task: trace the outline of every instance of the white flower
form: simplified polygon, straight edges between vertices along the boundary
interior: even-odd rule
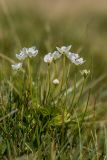
[[[52,53],[48,53],[48,54],[44,56],[44,62],[49,63],[50,63],[54,60],[53,59]]]
[[[58,51],[54,51],[52,54],[53,59],[56,60],[61,57],[61,55]]]
[[[22,68],[22,63],[19,63],[11,65],[13,70],[18,70]]]
[[[23,48],[20,52],[19,54],[16,54],[16,58],[19,60],[25,60],[23,59],[27,58],[28,55],[26,53],[26,48]]]
[[[71,52],[69,52],[66,54],[69,59],[75,59],[79,58],[79,55]]]
[[[28,57],[32,58],[30,57],[35,57],[38,53],[38,49],[37,51],[36,47],[32,47],[30,48],[26,48],[26,53],[28,56]]]
[[[19,54],[16,54],[16,58],[19,60],[23,60],[28,57],[31,57],[29,58],[34,57],[38,54],[38,49],[37,51],[36,47],[32,47],[30,48],[23,48],[20,52]]]
[[[54,79],[53,82],[53,84],[58,85],[59,84],[59,80],[58,79]]]
[[[75,65],[82,65],[82,64],[86,62],[82,59],[84,58],[80,58],[76,59],[75,58],[71,60]]]
[[[76,65],[80,65],[84,63],[85,61],[84,62],[83,58],[79,57],[79,55],[75,53],[70,52],[70,50],[72,46],[71,45],[69,46],[65,47],[67,46],[62,46],[61,48],[57,47],[56,47],[60,54],[65,54],[70,60],[70,61]]]
[[[67,56],[70,60],[70,61],[76,65],[80,65],[84,63],[85,62],[82,57],[81,59],[78,54],[70,52],[67,54]]]
[[[85,70],[80,71],[81,75],[84,76],[85,79],[90,73],[90,70],[83,69]]]
[[[62,54],[67,54],[71,48],[73,46],[70,45],[66,47],[67,46],[64,46],[60,47],[62,48],[56,47],[58,51]]]

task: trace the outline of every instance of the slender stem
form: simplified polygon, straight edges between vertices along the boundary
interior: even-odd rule
[[[60,91],[60,93],[64,85],[65,79],[65,55],[63,53],[63,70],[62,79]],[[67,106],[64,106],[64,110],[62,112],[62,137],[61,142],[63,146],[64,138],[64,118],[65,114],[64,116],[65,108]],[[66,95],[67,97],[67,94]]]
[[[91,91],[91,90],[90,88],[88,95],[87,104],[86,102],[85,110],[82,116],[81,123],[81,125],[80,125],[82,129],[82,126],[85,116],[89,102]]]
[[[75,99],[76,91],[76,75],[75,73],[74,85],[74,90],[73,97],[71,103],[70,107],[71,105],[70,109],[70,112],[72,112],[72,107]]]
[[[65,116],[64,118],[65,115],[64,114],[65,110],[63,110],[62,113],[62,132],[61,143],[63,147],[64,139],[64,129],[65,123],[64,125],[64,120]]]
[[[68,67],[67,74],[66,78],[67,76],[67,83],[69,81],[69,77],[70,73],[71,64],[70,62]]]
[[[55,71],[55,77],[57,77],[57,66],[56,61],[54,61]]]
[[[78,104],[79,103],[81,96],[82,95],[85,83],[85,77],[84,79],[80,93],[78,100]]]
[[[48,66],[48,94],[50,91],[50,63]]]
[[[78,104],[79,104],[81,96],[82,95],[85,83],[85,80],[87,79],[84,78],[83,82],[80,93],[79,97],[77,101],[74,106],[74,109],[77,105]],[[74,97],[75,99],[75,95],[74,93]],[[74,99],[73,100],[74,102]]]
[[[50,93],[50,64],[48,64],[48,89],[46,97],[45,102],[46,103]]]
[[[30,62],[30,59],[28,57],[28,88],[30,92],[31,97],[32,95],[32,74]]]
[[[75,111],[77,123],[78,127],[79,137],[79,142],[80,154],[79,159],[82,160],[83,159],[82,150],[82,139],[81,132],[80,123],[76,112]]]
[[[66,95],[65,104],[67,104],[67,96],[68,98],[67,94],[68,96],[67,91],[67,86],[69,78],[70,70],[71,64],[69,64],[67,71],[65,83],[65,95],[66,93],[65,97]]]
[[[63,53],[63,71],[61,84],[60,93],[62,89],[64,84],[65,74],[65,55]]]

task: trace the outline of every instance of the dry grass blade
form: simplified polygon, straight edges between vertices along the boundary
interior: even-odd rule
[[[0,57],[5,60],[9,62],[10,63],[15,63],[15,61],[9,57],[5,55],[2,53],[0,53]]]
[[[12,89],[14,89],[14,90],[20,97],[20,93],[14,85],[9,81],[7,81],[7,82]]]
[[[102,75],[98,78],[90,83],[83,92],[84,95],[90,88],[93,88],[101,82],[106,78],[107,78],[107,75],[105,74]]]
[[[19,111],[17,110],[19,109],[16,109],[12,111],[6,115],[4,117],[0,118],[0,122],[9,117]]]

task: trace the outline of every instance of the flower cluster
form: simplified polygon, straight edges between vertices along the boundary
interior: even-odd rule
[[[79,56],[80,55],[70,52],[68,52],[67,57],[68,57],[70,61],[76,65],[80,65],[84,63],[85,62],[82,57],[81,59]]]
[[[30,58],[35,57],[38,53],[38,49],[37,51],[36,47],[33,47],[29,48],[23,48],[20,52],[19,54],[16,54],[16,58],[19,60],[24,60],[25,58],[30,57]]]
[[[48,63],[49,64],[53,61],[55,61],[61,57],[63,55],[65,55],[70,61],[76,65],[80,65],[84,63],[86,61],[82,59],[84,58],[81,58],[78,54],[70,52],[70,50],[72,46],[70,45],[66,47],[67,46],[64,46],[60,47],[62,48],[56,47],[57,50],[52,53],[51,52],[45,55],[44,58],[44,62]],[[35,57],[38,53],[38,49],[37,51],[36,47],[33,47],[29,48],[23,48],[20,52],[19,54],[16,54],[16,58],[20,61],[22,61],[26,59],[26,58],[30,58]],[[13,64],[12,66],[13,70],[18,70],[22,67],[22,63],[16,63],[18,64]]]
[[[61,48],[57,47],[56,46],[57,51],[55,51],[52,53],[48,53],[48,54],[44,56],[44,62],[48,63],[52,63],[51,62],[56,60],[60,58],[61,56],[61,55],[65,54],[63,55],[67,55],[66,56],[70,61],[76,65],[80,65],[84,63],[85,61],[84,62],[83,58],[81,58],[78,54],[70,52],[70,50],[72,46],[71,45],[69,46],[65,47],[67,46],[62,46]]]
[[[20,61],[22,61],[26,59],[26,58],[30,58],[35,57],[38,53],[38,49],[37,51],[36,47],[33,47],[29,48],[23,48],[20,52],[19,54],[16,54],[16,58]],[[12,69],[14,70],[18,70],[22,68],[22,63],[18,63],[16,64],[12,64]]]

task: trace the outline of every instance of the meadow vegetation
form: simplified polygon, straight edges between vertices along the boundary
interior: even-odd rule
[[[107,42],[107,13],[99,12],[81,12],[74,16],[65,15],[52,19],[33,9],[19,8],[21,7],[10,9],[5,3],[1,3],[0,16],[0,159],[7,160],[27,160],[25,159],[34,160],[84,160],[107,160],[107,124],[106,120],[107,112],[107,75],[106,71],[107,57],[106,53],[107,49],[106,40]],[[68,46],[65,48],[59,48],[63,46]],[[29,48],[33,46],[37,48]]]

